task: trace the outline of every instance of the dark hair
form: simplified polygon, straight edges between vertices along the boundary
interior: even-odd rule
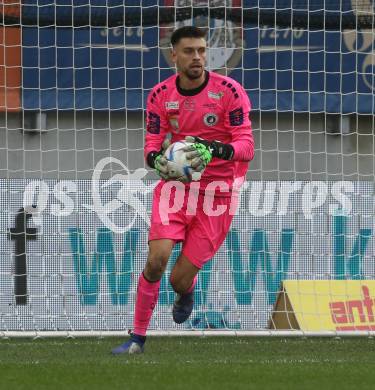
[[[204,30],[194,26],[184,26],[174,31],[171,37],[171,42],[172,46],[176,45],[183,38],[205,38],[206,35]]]

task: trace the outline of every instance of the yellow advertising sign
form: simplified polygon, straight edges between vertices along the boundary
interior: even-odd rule
[[[287,280],[283,282],[270,321],[270,329],[300,329],[306,331],[371,331],[375,330],[375,280]]]

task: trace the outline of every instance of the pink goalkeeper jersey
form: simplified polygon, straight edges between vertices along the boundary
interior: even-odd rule
[[[254,144],[249,113],[251,108],[249,98],[240,84],[231,78],[212,72],[206,72],[206,79],[203,85],[193,90],[182,90],[177,83],[178,75],[174,75],[154,87],[150,93],[147,101],[146,134],[144,152],[146,157],[152,151],[159,151],[168,132],[172,134],[171,142],[182,140],[187,136],[198,136],[208,141],[216,140],[226,143],[230,143],[234,149],[234,155],[232,160],[228,161],[215,158],[208,164],[201,178],[200,189],[204,189],[208,184],[214,181],[225,182],[230,190],[233,186],[234,180],[239,184],[243,181],[247,171],[249,162],[254,156]]]

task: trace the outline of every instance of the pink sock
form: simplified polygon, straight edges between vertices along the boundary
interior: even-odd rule
[[[194,289],[197,282],[197,275],[196,275],[193,280],[192,284],[188,290],[187,289],[186,293],[191,293]]]
[[[134,327],[133,332],[138,335],[145,336],[155,306],[157,302],[159,293],[160,281],[154,282],[150,282],[146,280],[141,272],[138,283],[137,291],[137,295],[135,307],[134,323]]]

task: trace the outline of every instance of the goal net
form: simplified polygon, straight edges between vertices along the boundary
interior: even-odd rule
[[[373,227],[374,213],[374,87],[374,5],[373,1],[274,0],[129,0],[125,1],[97,0],[3,0],[0,6],[0,121],[0,334],[113,334],[126,332],[132,325],[137,280],[147,258],[147,237],[155,175],[143,161],[145,99],[153,86],[175,72],[169,59],[170,35],[175,28],[192,23],[207,30],[209,69],[231,76],[243,85],[252,103],[252,120],[256,149],[242,192],[238,211],[224,245],[198,276],[193,315],[184,325],[176,325],[170,317],[174,294],[167,278],[181,248],[176,245],[161,284],[159,300],[149,329],[156,332],[197,334],[207,330],[271,334],[277,328],[300,332],[374,331],[375,268]]]

